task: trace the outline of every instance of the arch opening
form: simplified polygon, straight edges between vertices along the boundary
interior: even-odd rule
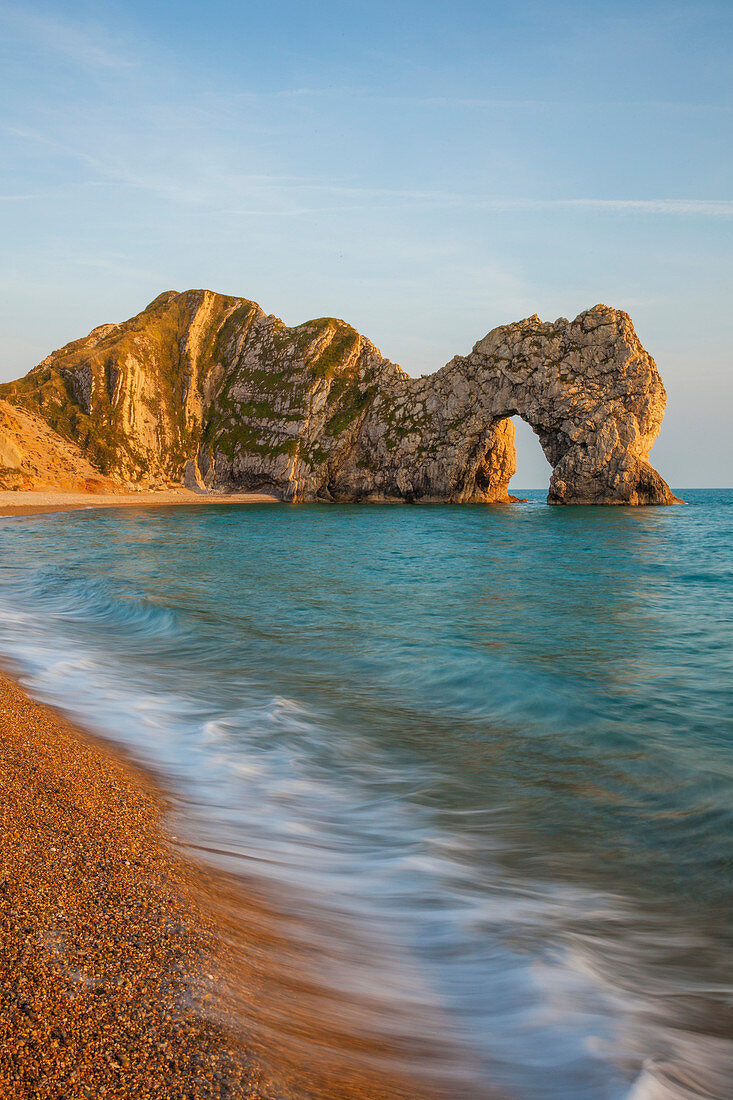
[[[540,490],[547,493],[553,469],[545,454],[538,436],[530,424],[518,415],[513,415],[511,419],[515,429],[516,471],[510,482],[510,493],[521,495],[524,491],[533,491]]]

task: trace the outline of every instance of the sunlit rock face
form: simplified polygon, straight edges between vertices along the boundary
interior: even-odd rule
[[[654,361],[642,348],[627,314],[599,305],[570,321],[541,322],[537,316],[492,330],[466,357],[456,357],[435,374],[413,379],[344,321],[324,317],[290,329],[252,302],[205,291],[165,292],[140,314],[121,325],[106,325],[49,356],[24,379],[0,387],[0,396],[43,417],[56,432],[76,444],[96,469],[123,482],[180,481],[200,490],[274,489],[284,500],[394,500],[492,503],[509,501],[508,483],[516,468],[512,416],[519,415],[532,426],[553,469],[548,501],[560,504],[667,504],[676,499],[648,461],[648,452],[659,431],[667,398]]]
[[[519,415],[532,426],[553,469],[548,499],[551,503],[582,504],[665,504],[675,500],[664,481],[648,463],[648,453],[659,432],[666,403],[666,394],[654,360],[644,351],[627,314],[599,304],[571,321],[541,322],[537,316],[492,330],[467,357],[457,357],[428,381],[442,395],[448,412],[446,434],[459,419],[466,439],[481,424],[496,427],[506,416]],[[498,490],[503,472],[499,468],[494,486]],[[472,471],[469,462],[466,474],[470,481]]]

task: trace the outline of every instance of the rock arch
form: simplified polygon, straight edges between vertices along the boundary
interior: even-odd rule
[[[647,459],[663,418],[666,396],[656,365],[640,344],[627,314],[599,304],[570,321],[543,322],[536,316],[492,330],[467,356],[456,357],[434,374],[413,379],[344,321],[325,317],[290,328],[249,300],[200,291],[169,291],[128,322],[100,327],[47,357],[23,379],[0,386],[0,397],[40,418],[97,469],[119,481],[148,484],[176,478],[205,491],[268,488],[288,500],[413,500],[487,503],[509,500],[508,483],[516,468],[512,415],[521,417],[533,428],[553,469],[547,501],[558,504],[668,504],[676,499]]]
[[[378,398],[362,433],[361,461],[369,454],[382,472],[371,491],[417,499],[484,502],[508,500],[508,483],[516,468],[512,416],[520,416],[533,428],[553,469],[547,501],[554,504],[668,504],[677,500],[648,461],[648,452],[660,429],[667,397],[653,359],[644,351],[627,314],[599,304],[570,321],[541,322],[537,316],[495,329],[476,345],[468,356],[455,358],[435,374],[412,380],[404,375]],[[401,442],[388,453],[378,451],[389,410],[398,410],[395,433]],[[352,469],[343,481],[359,484],[358,471]]]

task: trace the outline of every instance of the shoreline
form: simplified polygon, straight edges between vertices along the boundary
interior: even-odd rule
[[[124,493],[98,493],[32,489],[14,490],[0,490],[0,518],[19,517],[78,510],[137,507],[141,508],[189,505],[234,505],[238,506],[272,504],[283,505],[292,503],[272,494],[257,492],[221,494],[200,493],[182,488]],[[529,498],[510,495],[506,499],[482,503],[475,502],[458,505],[447,501],[425,500],[418,502],[421,506],[444,505],[455,507],[501,508],[509,505],[529,503]],[[591,507],[632,508],[636,510],[658,505],[642,506],[616,503],[603,505],[550,505],[543,501],[547,507]],[[386,499],[381,500],[350,502],[355,506],[365,504],[407,505],[405,500]],[[684,499],[676,497],[668,506],[689,504]],[[334,503],[320,499],[319,504]],[[545,493],[545,488],[536,491]]]
[[[29,515],[95,508],[137,507],[212,504],[220,505],[281,504],[280,498],[266,493],[216,494],[199,493],[182,488],[124,493],[102,493],[70,492],[50,490],[0,490],[0,517]]]
[[[243,879],[206,862],[208,850],[189,839],[172,835],[167,824],[176,803],[156,774],[130,756],[125,746],[81,729],[51,707],[33,700],[7,667],[0,669],[0,778],[4,791],[0,817],[0,990],[0,1099],[47,1100],[107,1097],[117,1100],[209,1100],[447,1100],[455,1094],[435,1056],[446,1047],[439,1027],[430,1050],[416,1036],[392,1034],[386,1019],[376,1032],[369,1005],[356,995],[333,999],[324,985],[296,907],[271,898],[257,879]],[[455,1082],[467,1100],[478,1095],[468,1080]]]
[[[4,790],[0,818],[0,971],[4,995],[0,1004],[0,1096],[54,1100],[60,1097],[241,1097],[250,1100],[275,1100],[276,1094],[217,992],[223,986],[227,960],[213,922],[200,905],[188,867],[169,847],[163,830],[164,798],[148,776],[130,760],[123,760],[50,709],[31,700],[6,672],[0,673],[0,768]]]

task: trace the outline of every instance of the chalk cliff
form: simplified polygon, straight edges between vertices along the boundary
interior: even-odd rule
[[[273,489],[286,500],[409,500],[489,503],[509,500],[508,483],[515,469],[513,414],[523,417],[536,432],[553,470],[548,501],[559,504],[668,504],[676,499],[647,459],[663,417],[667,395],[653,359],[644,351],[627,314],[599,304],[570,321],[541,322],[537,316],[492,330],[467,356],[456,357],[435,374],[412,378],[345,322],[327,317],[290,328],[251,301],[199,290],[164,293],[130,321],[102,326],[47,357],[23,379],[0,386],[0,397],[20,414],[44,423],[92,469],[119,482],[181,481],[204,490]]]

